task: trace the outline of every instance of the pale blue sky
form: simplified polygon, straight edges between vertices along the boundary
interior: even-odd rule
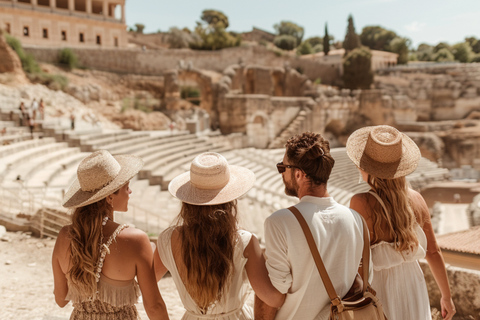
[[[370,25],[378,25],[394,31],[400,35],[411,39],[414,47],[421,43],[437,44],[440,40],[452,44],[463,41],[466,36],[480,37],[480,0],[333,0],[329,1],[319,0],[243,0],[239,1],[225,0],[126,0],[126,11],[127,25],[132,27],[136,23],[143,23],[146,27],[145,32],[167,31],[171,27],[187,27],[193,29],[204,9],[213,9],[223,11],[229,18],[230,26],[227,30],[239,32],[250,31],[254,26],[274,33],[273,25],[283,20],[293,21],[305,28],[305,38],[318,35],[323,36],[325,23],[328,23],[329,33],[337,39],[344,39],[349,14],[353,15],[357,33],[361,33],[362,27]]]

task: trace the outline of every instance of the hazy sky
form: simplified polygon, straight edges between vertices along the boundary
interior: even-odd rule
[[[229,18],[230,26],[227,30],[239,32],[250,31],[254,26],[274,33],[273,25],[283,20],[292,21],[305,28],[305,38],[318,35],[324,36],[324,23],[328,23],[329,34],[333,35],[337,40],[343,40],[346,31],[348,14],[352,14],[358,35],[364,26],[379,25],[411,40],[414,47],[423,42],[433,44],[443,41],[452,44],[463,41],[466,36],[480,37],[480,0],[333,0],[327,1],[319,0],[210,0],[126,0],[126,11],[127,25],[132,27],[136,23],[142,23],[146,26],[145,32],[167,31],[171,27],[187,27],[193,29],[204,9],[213,9],[223,11]]]

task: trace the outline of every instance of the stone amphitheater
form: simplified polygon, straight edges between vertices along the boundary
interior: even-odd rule
[[[129,153],[144,158],[145,166],[131,184],[133,192],[129,212],[117,215],[117,220],[134,224],[152,235],[158,234],[171,223],[179,210],[179,202],[171,197],[167,190],[168,183],[178,174],[188,170],[191,160],[199,153],[209,151],[222,153],[230,163],[250,168],[256,174],[257,180],[253,189],[240,201],[242,225],[262,237],[264,218],[276,210],[295,203],[295,199],[284,194],[281,176],[276,171],[275,164],[283,158],[284,149],[235,148],[234,138],[207,130],[193,135],[185,131],[136,131],[95,126],[79,120],[75,130],[71,130],[68,117],[46,117],[32,137],[26,127],[19,126],[19,111],[17,107],[20,96],[5,92],[0,97],[1,128],[6,128],[6,133],[1,137],[0,162],[2,202],[1,221],[4,225],[21,230],[29,230],[41,236],[55,236],[60,226],[68,222],[68,213],[60,205],[63,194],[76,177],[76,169],[80,161],[91,151],[105,149],[114,154]],[[336,162],[329,184],[329,191],[339,203],[347,205],[353,193],[367,190],[366,184],[359,184],[357,170],[348,158],[343,147],[331,150]],[[418,169],[408,178],[414,187],[435,181],[448,180],[448,170],[441,168],[427,159],[422,159]]]

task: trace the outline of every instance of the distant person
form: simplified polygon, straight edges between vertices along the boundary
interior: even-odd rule
[[[237,319],[242,320],[253,319],[253,312],[246,302],[249,291],[249,281],[256,294],[274,308],[282,305],[285,296],[275,289],[269,280],[261,248],[255,235],[238,227],[237,216],[237,199],[246,193],[253,186],[255,179],[254,173],[244,167],[229,165],[224,157],[217,153],[210,152],[198,155],[191,163],[191,170],[178,176],[171,181],[168,188],[171,194],[182,201],[182,206],[175,225],[167,229],[159,236],[157,248],[155,252],[155,268],[158,281],[168,270],[172,276],[186,311],[182,319],[195,320],[206,319],[229,320]]]
[[[70,115],[71,130],[74,131],[75,129],[75,114],[72,112]]]
[[[1,135],[4,136],[7,132],[7,131],[6,127],[2,127],[4,128],[1,130]]]
[[[38,111],[39,106],[38,101],[34,98],[30,108],[29,113],[30,117],[34,120],[36,120],[36,118]]]
[[[453,197],[454,197],[454,202],[456,203],[460,203],[461,201],[461,197],[459,193],[455,193]]]
[[[41,99],[39,105],[39,109],[40,119],[43,120],[44,120],[45,105],[43,99]]]
[[[27,117],[26,119],[28,126],[30,130],[31,137],[33,140],[34,135],[33,135],[35,124],[35,123],[32,117],[28,114],[27,113]]]
[[[410,138],[393,127],[382,125],[383,126],[366,127],[355,131],[349,138],[346,146],[348,155],[361,172],[363,179],[371,186],[369,192],[357,194],[352,197],[350,206],[364,217],[371,233],[370,237],[374,272],[372,284],[383,306],[385,314],[389,320],[404,320],[408,319],[423,320],[432,320],[427,289],[423,274],[417,260],[426,258],[441,292],[441,311],[444,319],[451,319],[455,313],[455,307],[451,295],[443,257],[437,244],[428,208],[424,199],[420,194],[409,187],[405,177],[416,169],[421,156],[419,148]]]
[[[23,126],[27,125],[28,110],[27,112],[25,105],[23,101],[22,100],[19,106],[19,108],[21,119],[21,126]]]
[[[173,130],[174,131],[176,127],[176,123],[173,121],[169,124],[169,128],[172,135],[173,134]]]
[[[143,161],[134,155],[120,155],[112,156],[108,151],[100,150],[91,154],[80,162],[77,172],[77,179],[68,190],[63,199],[63,207],[74,209],[72,216],[72,224],[62,227],[55,244],[52,260],[55,302],[62,308],[71,300],[74,308],[70,320],[95,319],[111,319],[134,320],[140,319],[135,304],[142,292],[144,306],[149,319],[168,319],[166,308],[156,284],[153,263],[153,250],[147,235],[142,231],[114,221],[114,211],[126,212],[128,208],[129,196],[132,192],[129,186],[129,182],[143,166]]]
[[[335,201],[330,195],[327,189],[327,184],[335,162],[330,153],[329,141],[319,134],[308,132],[291,137],[287,142],[285,153],[282,161],[276,165],[285,186],[285,193],[300,200],[295,206],[306,220],[315,240],[321,257],[336,292],[342,297],[346,295],[354,283],[361,261],[364,244],[362,219],[359,214]],[[329,315],[331,302],[307,244],[305,235],[298,221],[289,209],[282,209],[275,212],[265,220],[265,246],[266,264],[272,283],[277,290],[286,295],[285,303],[278,311],[267,307],[261,307],[270,310],[267,314],[267,319],[290,320],[326,320]]]

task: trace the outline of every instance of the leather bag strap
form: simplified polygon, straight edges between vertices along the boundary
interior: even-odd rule
[[[312,234],[310,229],[305,219],[298,209],[294,206],[287,208],[292,212],[299,222],[305,235],[308,244],[318,270],[330,299],[335,305],[334,300],[342,301],[337,294],[327,272],[320,255]],[[366,290],[368,285],[368,275],[370,258],[370,254],[368,230],[366,223],[362,217],[364,240],[364,244],[362,256],[363,264],[363,294]]]

